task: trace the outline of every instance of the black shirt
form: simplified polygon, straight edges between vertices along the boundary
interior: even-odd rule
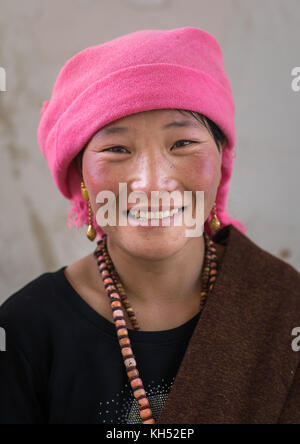
[[[0,352],[0,424],[136,424],[141,423],[138,406],[129,383],[118,340],[115,325],[96,312],[78,294],[66,278],[63,267],[54,272],[42,274],[7,299],[0,308],[0,327],[4,328],[6,333],[6,351]],[[172,385],[189,342],[200,315],[198,314],[185,324],[174,329],[156,332],[129,330],[129,335],[137,364],[155,420],[157,420]]]

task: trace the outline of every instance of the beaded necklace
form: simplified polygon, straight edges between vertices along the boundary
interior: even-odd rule
[[[135,331],[140,329],[137,319],[125,292],[120,279],[109,254],[107,247],[107,235],[103,234],[101,238],[97,243],[97,246],[94,252],[94,256],[97,262],[99,272],[102,278],[106,292],[109,298],[119,343],[128,378],[135,398],[138,404],[140,416],[143,424],[155,424],[149,401],[137,368],[137,364],[132,349],[125,318],[124,307]],[[215,245],[206,232],[204,232],[205,250],[204,262],[202,272],[202,276],[200,298],[200,313],[202,312],[207,298],[208,293],[212,290],[217,274],[218,266]]]

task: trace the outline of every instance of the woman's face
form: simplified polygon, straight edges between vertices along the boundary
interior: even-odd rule
[[[119,202],[119,183],[127,183],[127,196],[132,192],[144,192],[148,199],[148,206],[151,206],[151,191],[158,191],[162,193],[175,191],[180,193],[184,205],[184,191],[192,191],[192,216],[196,216],[196,191],[204,191],[204,221],[207,219],[214,203],[221,174],[221,165],[222,155],[219,151],[213,137],[204,125],[189,114],[169,109],[142,112],[125,117],[111,123],[95,134],[88,144],[83,154],[82,163],[82,176],[89,193],[92,210],[96,214],[100,207],[106,203],[96,203],[96,197],[100,191],[107,190],[113,192],[116,198],[116,226],[102,226],[103,230],[115,244],[132,255],[147,259],[163,259],[171,256],[178,252],[189,242],[199,242],[199,237],[186,237],[186,229],[192,227],[185,225],[183,213],[181,226],[162,226],[162,220],[159,227],[151,227],[151,221],[148,221],[149,227],[140,227],[129,223],[125,226],[118,226]],[[127,210],[136,204],[127,202]],[[116,127],[128,128],[116,131]],[[110,133],[105,132],[109,127]]]

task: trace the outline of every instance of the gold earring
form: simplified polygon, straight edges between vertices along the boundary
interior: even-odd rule
[[[211,220],[209,221],[209,225],[212,231],[215,232],[220,228],[221,224],[217,216],[216,211],[216,203],[214,203],[212,211],[213,211],[213,215]]]
[[[213,215],[211,221],[210,219],[209,225],[212,231],[214,232],[218,230],[220,228],[221,224],[217,216],[216,211],[216,203],[214,203],[212,211],[213,211]],[[221,178],[218,184],[218,188],[220,186],[221,180]]]
[[[81,182],[81,192],[84,199],[88,200],[89,210],[89,225],[88,229],[86,233],[87,237],[90,241],[94,241],[96,237],[96,231],[93,226],[92,214],[92,210],[90,202],[89,197],[88,191],[83,182]]]

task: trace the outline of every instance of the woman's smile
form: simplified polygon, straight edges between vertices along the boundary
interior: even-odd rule
[[[172,210],[158,211],[127,210],[128,219],[131,225],[143,228],[157,228],[170,226],[184,211],[185,207],[179,209],[177,208]],[[150,222],[146,225],[140,225],[140,221],[147,221]],[[155,221],[154,226],[151,222]]]

